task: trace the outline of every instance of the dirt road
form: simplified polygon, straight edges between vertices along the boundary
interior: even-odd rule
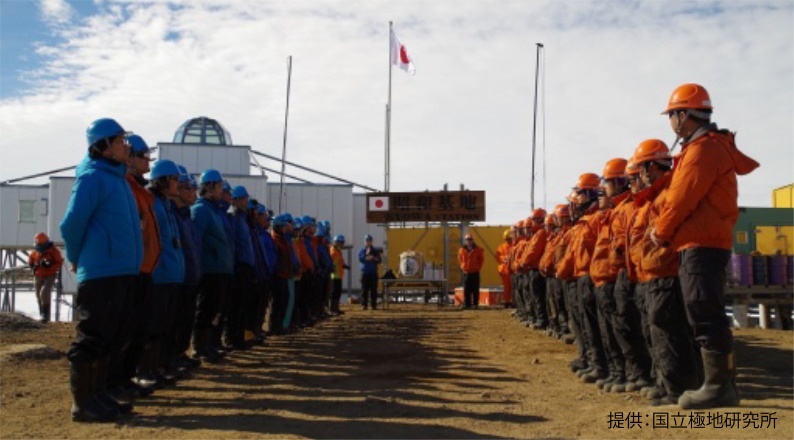
[[[345,316],[325,322],[302,333],[268,340],[267,346],[233,354],[224,364],[202,367],[193,377],[136,403],[136,414],[115,424],[93,425],[71,423],[66,359],[0,360],[0,438],[325,438],[515,438],[544,437],[631,438],[792,438],[794,434],[793,333],[753,329],[736,331],[741,407],[703,413],[703,422],[676,407],[651,408],[637,395],[605,394],[592,385],[580,384],[567,367],[575,348],[518,325],[505,310],[460,311],[421,305],[402,305],[386,311],[350,310]],[[0,336],[0,352],[20,343],[42,343],[65,353],[74,330],[70,324],[50,324],[43,329],[3,330]],[[658,427],[666,415],[668,428]],[[616,422],[622,412],[622,428]],[[672,427],[683,422],[684,428]]]

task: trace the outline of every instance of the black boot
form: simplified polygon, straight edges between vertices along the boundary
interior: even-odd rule
[[[48,304],[41,307],[41,317],[40,322],[42,323],[46,323],[50,322],[50,305]]]
[[[682,409],[703,409],[738,406],[740,401],[735,384],[735,375],[734,356],[732,352],[727,354],[701,349],[701,354],[703,361],[705,380],[700,389],[687,391],[679,398],[678,403]]]
[[[120,399],[114,399],[107,391],[107,382],[109,361],[109,357],[105,356],[95,361],[94,365],[96,378],[95,379],[95,395],[97,400],[103,405],[110,408],[115,409],[122,414],[127,414],[133,411],[133,405],[128,401],[123,399],[122,396],[116,396]]]
[[[118,410],[104,406],[95,398],[94,393],[95,386],[94,377],[94,362],[84,362],[80,363],[70,362],[70,386],[73,399],[73,404],[71,410],[72,420],[76,422],[111,422],[116,420],[119,414]]]
[[[205,362],[212,363],[216,363],[221,359],[220,355],[210,348],[210,344],[209,342],[212,335],[212,329],[197,329],[194,331],[193,344],[194,353],[193,358]]]

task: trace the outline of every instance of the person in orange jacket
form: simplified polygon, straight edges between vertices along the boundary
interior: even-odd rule
[[[700,409],[738,405],[739,399],[735,384],[735,365],[733,353],[733,338],[725,311],[725,268],[729,260],[732,246],[732,231],[738,217],[738,192],[737,175],[746,175],[758,167],[759,163],[740,152],[735,143],[735,135],[711,122],[712,104],[707,90],[698,84],[684,84],[674,90],[663,113],[669,116],[671,128],[682,142],[682,150],[676,160],[666,201],[654,229],[650,230],[652,242],[660,246],[669,246],[680,253],[680,276],[688,320],[700,348],[705,371],[704,383],[699,390],[685,393],[678,403],[684,409]]]
[[[533,309],[535,318],[531,325],[533,329],[545,330],[548,325],[548,314],[546,308],[546,284],[545,279],[539,270],[540,260],[546,247],[548,234],[544,226],[544,220],[547,212],[541,208],[536,208],[531,217],[525,223],[531,234],[520,260],[519,265],[522,269],[528,271],[528,295],[526,303]]]
[[[508,261],[509,252],[512,245],[512,234],[510,230],[505,230],[503,234],[503,241],[497,248],[495,255],[497,262],[497,268],[502,282],[503,288],[502,303],[506,309],[512,306],[512,293],[510,271]]]
[[[641,254],[640,269],[649,278],[647,294],[648,319],[652,346],[651,354],[654,361],[656,376],[656,389],[653,393],[652,402],[653,406],[676,404],[678,399],[685,390],[695,388],[698,383],[698,365],[692,337],[689,328],[685,324],[686,318],[678,275],[678,257],[675,250],[655,244],[646,233],[640,240]],[[663,142],[658,140],[648,140],[641,143],[634,152],[635,162],[641,167],[641,177],[649,188],[646,205],[638,214],[647,225],[647,232],[652,231],[658,219],[658,215],[665,203],[671,178],[670,170],[672,166],[669,150]]]
[[[638,308],[636,289],[637,282],[636,271],[627,266],[627,231],[634,219],[636,207],[635,196],[645,187],[639,176],[640,169],[631,158],[626,165],[626,178],[628,189],[625,200],[616,204],[613,212],[611,226],[611,241],[609,247],[609,261],[610,269],[617,272],[614,290],[615,312],[612,318],[615,338],[620,347],[625,363],[625,386],[612,386],[609,390],[617,392],[633,392],[651,386],[651,359],[648,346],[643,335],[643,319]]]
[[[36,293],[41,323],[49,323],[51,316],[50,312],[51,306],[51,292],[57,275],[63,264],[63,258],[60,252],[49,239],[45,233],[41,232],[34,236],[34,249],[30,254],[28,260],[29,267],[33,270],[34,276],[34,289]]]
[[[602,342],[609,365],[609,374],[607,378],[596,381],[597,385],[606,391],[623,392],[626,384],[625,363],[621,348],[617,340],[614,324],[614,318],[617,312],[614,291],[618,273],[616,268],[610,263],[610,246],[614,239],[612,225],[615,212],[614,207],[622,202],[629,194],[625,171],[627,160],[622,158],[613,158],[606,163],[602,175],[602,186],[599,191],[600,220],[598,224],[598,233],[591,261],[590,274],[595,290],[596,302],[598,310],[598,321]]]
[[[484,254],[483,249],[475,244],[473,238],[470,234],[466,234],[464,238],[464,245],[459,249],[458,258],[460,268],[463,273],[464,303],[461,308],[468,309],[472,307],[477,309],[479,304],[480,274],[484,261]]]
[[[509,256],[509,266],[513,279],[513,298],[516,309],[513,315],[519,322],[526,323],[529,319],[525,305],[523,300],[524,298],[523,292],[526,287],[527,280],[525,276],[525,272],[521,271],[519,266],[520,258],[524,250],[527,240],[524,225],[524,220],[520,220],[514,225],[515,229],[513,243]]]
[[[556,205],[553,216],[554,220],[554,232],[550,236],[541,261],[540,270],[547,279],[547,297],[552,304],[555,314],[554,320],[550,319],[550,324],[556,332],[554,336],[568,344],[572,344],[575,339],[569,328],[569,316],[566,295],[569,288],[569,281],[561,278],[556,271],[556,264],[559,256],[564,253],[563,247],[566,234],[570,228],[570,212],[567,204]]]
[[[598,231],[598,225],[602,216],[598,213],[598,190],[601,180],[599,176],[593,173],[584,173],[579,178],[577,184],[574,188],[577,193],[576,198],[576,212],[578,217],[572,229],[572,235],[564,261],[567,261],[567,266],[573,266],[573,275],[577,283],[576,299],[582,325],[581,333],[587,348],[587,368],[577,372],[584,383],[593,383],[600,379],[606,379],[608,372],[608,360],[605,354],[598,323],[598,314],[595,295],[592,280],[590,276],[590,265]]]
[[[550,269],[553,261],[553,242],[557,235],[556,216],[551,213],[546,215],[544,222],[544,227],[546,234],[546,243],[538,265],[538,270],[545,280],[546,298],[546,303],[545,305],[548,318],[548,327],[546,332],[547,336],[551,336],[560,339],[562,336],[558,322],[558,313],[555,302],[556,279]]]

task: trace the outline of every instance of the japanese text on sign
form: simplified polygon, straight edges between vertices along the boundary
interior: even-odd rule
[[[367,193],[367,223],[414,222],[472,222],[485,220],[485,191],[445,191],[441,192],[394,193]]]

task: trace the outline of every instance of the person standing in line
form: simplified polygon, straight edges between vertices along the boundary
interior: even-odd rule
[[[332,245],[330,249],[330,254],[333,264],[333,270],[331,275],[332,283],[332,293],[330,303],[330,309],[333,314],[342,315],[345,313],[340,308],[340,302],[342,291],[342,286],[345,270],[351,268],[345,264],[344,257],[342,253],[342,249],[345,244],[345,238],[343,234],[339,234],[334,237]]]
[[[73,401],[71,412],[72,420],[78,422],[110,422],[116,420],[121,410],[132,411],[131,405],[124,409],[105,393],[107,370],[110,356],[120,342],[122,315],[128,312],[132,303],[133,287],[143,259],[142,235],[135,199],[125,179],[127,159],[130,151],[125,131],[117,121],[104,117],[91,123],[86,131],[88,154],[75,171],[77,178],[60,228],[71,269],[77,272],[77,294],[75,300],[76,333],[67,355],[70,365],[70,385]]]
[[[458,256],[459,265],[464,277],[463,281],[464,297],[464,303],[461,308],[466,309],[472,308],[477,309],[479,304],[480,278],[480,274],[484,261],[484,252],[482,248],[476,245],[473,238],[470,234],[466,234],[464,238],[464,244],[459,251]]]
[[[361,266],[362,309],[367,310],[369,302],[373,310],[377,310],[378,287],[378,267],[382,260],[380,250],[373,246],[373,238],[369,233],[364,236],[365,242],[365,246],[359,250],[358,258]]]
[[[56,277],[62,266],[63,262],[63,258],[60,252],[49,239],[45,233],[41,232],[34,236],[34,249],[29,256],[28,261],[29,267],[34,271],[34,289],[36,293],[40,317],[40,322],[47,323],[50,321],[51,297],[52,290]]]
[[[295,263],[290,235],[292,228],[290,220],[292,216],[288,213],[283,213],[278,215],[272,220],[271,237],[275,247],[276,255],[273,284],[273,296],[269,322],[270,331],[271,335],[280,335],[287,332],[286,319],[289,312],[290,290],[289,283],[299,270],[299,264]]]
[[[678,402],[682,409],[703,409],[735,406],[740,403],[735,383],[736,370],[733,349],[733,337],[725,310],[725,268],[729,260],[733,241],[733,229],[739,215],[737,175],[747,175],[758,167],[759,163],[740,152],[735,144],[735,134],[718,127],[710,121],[713,108],[709,94],[703,86],[696,84],[684,84],[675,89],[662,113],[668,116],[672,130],[682,142],[681,152],[676,159],[666,199],[654,227],[650,231],[651,240],[658,246],[669,246],[679,252],[680,262],[679,275],[689,324],[700,347],[705,376],[702,386],[697,390],[684,392]]]
[[[236,186],[231,190],[232,204],[230,213],[232,223],[234,242],[234,274],[224,332],[225,343],[226,347],[236,350],[246,350],[250,348],[245,341],[245,316],[251,305],[251,299],[256,281],[255,268],[255,258],[251,232],[248,221],[248,210],[249,194],[244,186]]]
[[[503,288],[502,303],[505,308],[509,308],[512,307],[512,289],[511,280],[508,257],[512,243],[512,236],[510,230],[505,230],[503,233],[503,242],[498,247],[496,251],[497,269],[501,279]]]

